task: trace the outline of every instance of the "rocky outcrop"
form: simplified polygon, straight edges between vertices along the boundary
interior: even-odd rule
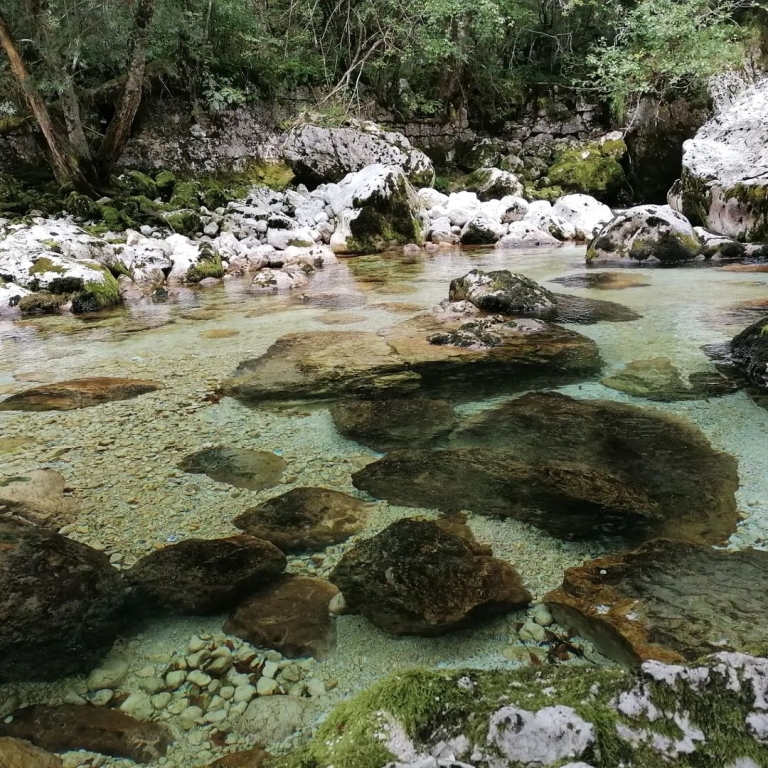
[[[227,538],[210,540],[189,539],[153,552],[139,560],[127,573],[128,580],[152,603],[165,609],[187,614],[205,614],[226,610],[251,593],[271,583],[285,570],[287,560],[284,554],[272,544],[251,536],[240,535]]]
[[[51,469],[42,469],[7,477],[0,475],[0,511],[34,524],[56,530],[73,522],[76,517],[77,507],[75,500],[71,496],[66,494],[66,481],[61,474]]]
[[[721,768],[755,768],[768,763],[766,736],[768,660],[724,651],[689,667],[649,662],[632,671],[580,666],[523,667],[515,670],[441,670],[419,669],[400,671],[341,705],[322,723],[312,741],[293,755],[288,764],[353,768],[370,768],[468,765],[501,768],[616,768],[657,768],[662,765],[704,765]]]
[[[253,491],[266,489],[277,485],[287,465],[286,461],[280,456],[272,452],[220,447],[205,449],[186,456],[179,464],[180,470],[194,474],[204,474],[218,482]]]
[[[164,385],[155,381],[136,379],[97,377],[58,382],[39,386],[11,396],[0,402],[0,411],[34,411],[67,410],[94,406],[105,403],[129,399],[161,389]]]
[[[275,649],[288,658],[306,657],[323,658],[336,647],[336,630],[334,620],[329,613],[329,604],[338,593],[338,589],[327,581],[317,578],[286,575],[240,604],[224,625],[224,631],[241,638],[258,647]]]
[[[766,146],[766,119],[768,115],[768,80],[763,80],[747,90],[729,106],[700,128],[695,137],[684,144],[682,177],[670,193],[670,199],[682,213],[714,232],[744,241],[768,241],[768,150]]]
[[[111,646],[126,619],[126,604],[130,593],[119,573],[112,568],[106,555],[58,534],[7,519],[0,522],[0,683],[18,680],[47,680],[90,670]]]
[[[730,353],[733,361],[746,375],[751,381],[761,387],[768,387],[768,317],[765,317],[738,334],[730,343]]]
[[[602,558],[566,571],[562,586],[546,595],[545,601],[560,625],[590,639],[602,653],[624,664],[630,665],[653,659],[670,663],[692,661],[716,650],[748,652],[765,647],[768,627],[764,610],[763,586],[768,575],[768,553],[755,550],[731,552],[679,541],[659,540],[647,544],[636,551]]]
[[[356,545],[344,555],[329,578],[342,591],[348,611],[361,614],[382,630],[395,634],[438,635],[463,626],[471,626],[486,616],[526,607],[532,599],[516,570],[507,562],[476,552],[474,543],[447,532],[433,522],[406,518],[394,523],[377,535]]]
[[[586,257],[588,262],[606,262],[628,259],[644,262],[649,260],[664,263],[674,263],[692,260],[702,252],[702,246],[690,222],[682,215],[668,206],[646,205],[631,208],[619,214],[601,229],[589,246]]]
[[[367,516],[368,506],[365,502],[341,492],[324,488],[304,487],[291,490],[241,514],[232,521],[234,525],[249,535],[271,542],[284,552],[321,550],[330,545],[340,543],[362,530]]]
[[[399,133],[382,129],[373,123],[354,120],[340,127],[326,127],[315,125],[301,125],[290,132],[286,138],[283,152],[286,163],[290,166],[299,181],[314,185],[330,182],[340,182],[347,174],[357,172],[368,166],[376,164],[399,166],[412,183],[419,186],[430,186],[434,180],[434,171],[431,160],[421,151],[412,147],[406,137]]]

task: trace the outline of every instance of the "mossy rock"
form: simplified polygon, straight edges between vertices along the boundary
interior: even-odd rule
[[[101,268],[105,278],[102,282],[96,281],[87,281],[81,290],[72,297],[72,311],[76,314],[85,313],[118,305],[121,301],[118,283],[115,277],[108,270]]]
[[[229,201],[230,197],[221,185],[214,183],[204,184],[200,193],[200,198],[201,202],[208,210],[213,211],[219,208],[225,207]]]
[[[197,210],[199,207],[199,199],[198,195],[199,187],[199,183],[192,181],[182,181],[176,183],[173,195],[170,201],[170,208],[175,210],[184,209],[192,209]]]
[[[569,149],[559,154],[548,170],[546,175],[549,180],[549,186],[561,187],[566,192],[589,194],[604,202],[611,203],[619,199],[627,185],[624,171],[618,160],[626,153],[626,144],[621,140],[609,140],[601,144],[597,142],[591,143],[586,146]]]
[[[545,200],[548,202],[553,203],[566,194],[565,190],[559,186],[547,186],[539,188],[534,185],[526,185],[524,194],[525,198],[532,201],[537,200]]]
[[[172,197],[174,193],[177,181],[176,175],[173,172],[165,170],[158,173],[155,178],[155,183],[159,194],[163,200],[169,201]]]
[[[18,304],[18,308],[23,315],[37,315],[58,314],[67,300],[65,296],[53,294],[46,292],[38,292],[22,297]]]
[[[87,220],[96,220],[100,218],[101,212],[99,207],[96,202],[89,197],[72,191],[65,200],[65,208],[67,212],[76,217]]]
[[[29,268],[27,273],[31,276],[49,273],[63,274],[66,272],[65,268],[60,265],[55,264],[51,259],[44,256],[41,256],[35,260],[33,264]]]
[[[201,218],[199,214],[192,210],[179,210],[164,216],[164,223],[175,232],[181,234],[191,237],[202,231],[203,226]]]
[[[762,719],[760,682],[768,673],[768,660],[725,652],[709,657],[693,668],[650,663],[633,672],[592,666],[526,667],[515,670],[473,670],[441,671],[420,669],[398,672],[341,705],[321,724],[311,743],[287,756],[270,758],[268,768],[377,768],[397,764],[418,765],[422,757],[445,758],[447,764],[493,765],[497,768],[527,768],[581,763],[597,768],[653,768],[670,763],[680,768],[768,765],[768,747],[760,737]]]
[[[135,228],[139,227],[125,210],[121,210],[111,205],[100,205],[100,219],[104,222],[104,231],[114,231],[116,232],[123,231],[128,228]]]
[[[206,278],[220,278],[224,275],[224,271],[220,254],[214,250],[209,243],[202,243],[199,249],[199,259],[198,263],[189,269],[186,276],[187,281],[193,283],[198,283]]]
[[[130,195],[143,196],[154,200],[158,195],[158,187],[155,181],[149,176],[138,171],[128,171],[124,176],[124,181],[128,190]]]

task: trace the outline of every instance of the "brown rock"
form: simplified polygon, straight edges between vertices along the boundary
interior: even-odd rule
[[[329,578],[343,593],[349,612],[359,612],[381,629],[394,634],[437,635],[462,627],[469,626],[491,615],[525,607],[532,598],[512,564],[495,558],[476,554],[475,548],[461,537],[446,532],[430,520],[404,519],[392,524],[382,532],[347,551]]]
[[[61,474],[51,469],[32,470],[24,475],[0,477],[0,513],[7,512],[37,525],[57,529],[74,521],[77,513],[75,499],[65,495],[66,481]]]
[[[670,663],[690,661],[717,651],[753,652],[757,648],[764,648],[768,632],[768,616],[765,610],[765,585],[768,580],[768,553],[755,550],[729,552],[702,545],[668,540],[656,540],[646,544],[636,551],[605,557],[566,571],[563,584],[543,598],[558,623],[591,640],[602,653],[628,666],[652,659]]]
[[[31,411],[66,410],[95,406],[104,403],[134,398],[143,394],[161,389],[163,385],[157,381],[121,378],[93,377],[66,381],[42,385],[10,397],[0,403],[0,411],[10,410]]]
[[[151,553],[140,560],[126,574],[127,579],[141,590],[149,599],[165,608],[187,614],[215,613],[230,608],[248,594],[269,584],[283,572],[287,562],[284,554],[271,543],[251,536],[240,535],[227,538],[210,540],[190,539]]]
[[[11,520],[0,520],[0,683],[17,680],[48,680],[91,670],[111,646],[127,617],[126,604],[130,594],[120,573],[111,567],[105,554],[56,533]]]
[[[317,578],[285,575],[239,605],[224,625],[224,631],[246,640],[255,646],[273,648],[289,658],[308,656],[324,658],[336,646],[336,626],[327,609],[331,600],[339,590],[327,581]]]
[[[116,757],[126,758],[141,763],[147,763],[163,757],[173,742],[172,733],[165,724],[139,721],[121,712],[100,707],[73,705],[31,707],[15,712],[11,723],[0,723],[0,736],[9,736],[27,741],[50,752],[61,752],[84,750]]]
[[[61,768],[62,762],[60,758],[36,747],[26,741],[4,737],[0,737],[0,767],[5,768]]]
[[[247,511],[234,519],[233,524],[248,534],[271,542],[283,551],[290,552],[322,549],[330,545],[342,542],[363,529],[369,504],[343,493],[323,488],[296,488]]]
[[[257,747],[252,749],[233,753],[221,758],[210,764],[210,768],[262,768],[265,762],[270,756],[267,752]]]
[[[206,474],[213,480],[249,490],[261,490],[272,487],[278,484],[287,464],[281,457],[271,452],[218,447],[200,451],[185,457],[178,467],[183,471],[195,474]]]

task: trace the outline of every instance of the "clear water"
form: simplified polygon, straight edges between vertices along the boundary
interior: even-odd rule
[[[768,300],[768,274],[723,271],[712,266],[633,270],[651,285],[620,290],[573,289],[546,282],[556,277],[584,272],[584,248],[566,247],[549,251],[447,251],[410,257],[397,253],[346,260],[319,271],[302,295],[262,296],[248,294],[246,281],[231,280],[211,290],[184,290],[170,301],[133,307],[103,316],[0,320],[0,397],[40,383],[89,376],[121,376],[159,380],[166,388],[139,398],[75,411],[34,413],[0,412],[0,437],[32,439],[11,453],[0,453],[0,474],[16,474],[48,465],[64,475],[79,505],[80,516],[68,535],[122,557],[125,566],[159,546],[188,537],[218,537],[238,533],[230,521],[245,509],[295,486],[321,485],[355,494],[350,474],[371,460],[373,452],[338,435],[325,407],[250,408],[225,397],[218,405],[203,400],[244,359],[258,357],[283,333],[336,329],[376,331],[400,322],[446,298],[450,280],[474,268],[516,270],[558,292],[619,302],[643,314],[641,321],[573,327],[598,343],[608,373],[640,358],[670,357],[684,373],[712,369],[701,346],[724,342],[759,316],[745,304]],[[340,617],[338,649],[321,665],[325,676],[338,679],[330,704],[400,666],[417,664],[502,666],[517,663],[509,659],[516,615],[443,638],[431,639],[388,637],[357,617]],[[768,412],[742,392],[711,400],[661,404],[630,397],[593,381],[561,388],[577,397],[614,399],[676,413],[699,425],[715,447],[737,457],[741,482],[737,500],[744,516],[729,546],[768,546]],[[563,570],[604,552],[606,544],[562,542],[521,523],[472,516],[469,521],[478,539],[492,545],[497,556],[512,560],[537,598],[560,583]],[[187,454],[213,445],[276,451],[289,463],[280,488],[247,492],[178,470],[177,463]],[[222,617],[159,620],[138,628],[112,652],[138,666],[160,651],[181,652],[193,633],[220,633]],[[0,700],[20,690],[26,701],[61,701],[71,683],[0,687]],[[399,517],[435,513],[377,503],[370,530],[378,530]],[[343,547],[331,547],[318,567],[293,557],[292,571],[326,574],[343,551]],[[488,407],[486,402],[462,404],[462,411]],[[210,331],[236,331],[224,338],[211,338]]]

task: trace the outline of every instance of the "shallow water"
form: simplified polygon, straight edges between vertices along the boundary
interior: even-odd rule
[[[166,388],[134,399],[74,411],[32,413],[0,412],[0,435],[12,449],[0,455],[0,474],[15,474],[47,466],[62,472],[78,503],[81,515],[68,534],[120,558],[124,566],[164,544],[193,536],[211,538],[238,533],[230,521],[249,507],[296,486],[321,485],[357,495],[350,475],[377,454],[339,436],[324,405],[252,408],[225,397],[218,404],[204,399],[243,360],[260,356],[282,334],[301,331],[354,330],[376,331],[396,324],[446,298],[450,280],[472,269],[512,269],[557,292],[618,302],[641,313],[642,320],[572,327],[598,343],[608,374],[639,358],[670,357],[684,373],[713,369],[701,346],[728,341],[742,326],[733,306],[768,298],[768,275],[721,271],[714,267],[634,268],[650,285],[621,290],[573,289],[546,281],[584,271],[584,248],[565,247],[541,251],[451,251],[405,257],[399,252],[347,260],[319,271],[302,295],[262,296],[248,294],[246,281],[231,280],[211,290],[185,290],[176,300],[133,307],[109,315],[0,321],[0,396],[13,394],[40,383],[89,376],[119,376],[160,380]],[[595,381],[562,387],[560,391],[577,397],[613,399],[680,415],[699,426],[715,447],[738,458],[741,483],[737,498],[743,518],[729,546],[768,546],[768,414],[743,391],[707,401],[656,403],[622,394]],[[338,679],[332,702],[398,667],[416,664],[494,666],[515,664],[502,653],[516,642],[513,629],[518,616],[503,617],[475,629],[436,639],[386,637],[360,618],[346,616],[338,619],[339,647],[321,666],[324,676]],[[537,599],[559,584],[563,570],[616,547],[610,542],[563,542],[522,523],[471,516],[469,522],[478,540],[492,545],[495,555],[513,561]],[[288,464],[278,487],[253,492],[180,471],[177,464],[189,453],[219,446],[276,452]],[[222,617],[168,619],[138,628],[113,651],[141,667],[158,648],[180,653],[192,633],[219,633]],[[46,685],[0,687],[0,699],[19,689],[27,701],[61,700],[70,682]],[[328,548],[323,564],[310,564],[307,558],[289,558],[291,570],[327,575],[346,545]],[[380,501],[371,519],[371,532],[398,518],[433,512],[396,507]],[[488,407],[489,401],[462,403],[461,413]],[[194,765],[173,757],[170,764]]]

